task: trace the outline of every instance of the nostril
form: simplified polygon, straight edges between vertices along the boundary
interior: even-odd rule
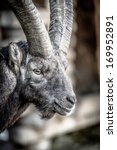
[[[73,96],[69,97],[66,98],[73,106],[76,100],[75,97],[71,97]]]

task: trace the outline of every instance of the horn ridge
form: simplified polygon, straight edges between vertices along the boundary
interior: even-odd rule
[[[67,49],[69,48],[70,40],[72,31],[73,17],[73,4],[72,0],[50,0],[50,8],[51,12],[50,17],[51,22],[50,24],[49,33],[52,44],[55,50],[59,50],[58,49],[64,52],[65,53],[67,53]]]
[[[19,21],[26,36],[29,47],[29,50],[30,54],[37,56],[41,56],[40,55],[44,57],[50,56],[52,52],[52,48],[53,50],[49,36],[44,24],[43,20],[42,20],[39,12],[33,3],[32,0],[8,0],[9,4],[10,2],[11,7]]]

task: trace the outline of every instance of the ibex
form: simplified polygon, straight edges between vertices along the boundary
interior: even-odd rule
[[[41,18],[39,12],[31,0],[7,0],[11,8],[18,19],[26,36],[27,42],[23,42],[21,41],[16,43],[12,42],[7,47],[0,49],[0,132],[1,132],[13,124],[32,102],[39,111],[42,118],[51,118],[56,113],[63,115],[67,115],[73,111],[75,105],[76,99],[72,86],[67,75],[65,71],[67,67],[67,61],[66,57],[67,53],[67,49],[69,48],[71,34],[72,30],[73,16],[73,5],[72,0],[50,0],[50,24],[49,31],[47,31],[42,19]]]

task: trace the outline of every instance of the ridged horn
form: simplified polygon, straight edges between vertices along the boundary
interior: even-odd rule
[[[35,56],[40,56],[47,57],[51,55],[52,51],[52,47],[50,39],[48,33],[46,29],[43,21],[40,16],[39,12],[33,3],[32,0],[8,0],[9,3],[12,9],[19,21],[26,36],[29,48],[30,55],[31,54]]]
[[[51,41],[52,44],[54,49],[57,50],[61,50],[65,53],[67,53],[68,47],[69,49],[71,35],[72,31],[73,17],[73,4],[72,0],[50,0],[50,13],[51,11],[50,18],[50,24],[49,33]]]

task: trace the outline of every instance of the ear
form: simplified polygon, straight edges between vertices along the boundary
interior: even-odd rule
[[[11,44],[10,42],[9,49],[9,66],[10,64],[12,71],[13,69],[13,72],[17,74],[19,71],[20,66],[23,58],[23,54],[20,48],[19,46],[18,48],[18,45],[12,42]]]

